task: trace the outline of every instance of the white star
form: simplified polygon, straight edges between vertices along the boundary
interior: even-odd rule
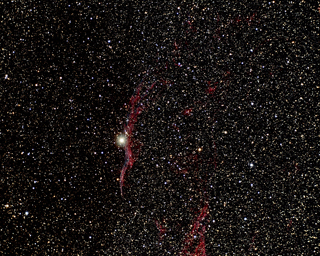
[[[117,136],[116,143],[119,147],[125,147],[127,142],[127,137],[125,135],[121,134]]]

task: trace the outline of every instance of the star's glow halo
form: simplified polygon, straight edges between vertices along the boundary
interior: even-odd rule
[[[127,136],[123,134],[119,134],[116,139],[116,144],[119,148],[120,147],[124,148],[126,146],[127,142]]]

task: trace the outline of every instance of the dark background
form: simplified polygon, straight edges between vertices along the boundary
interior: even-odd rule
[[[146,196],[154,189],[153,193],[163,195],[164,189],[149,180],[148,173],[132,172],[128,179],[131,184],[127,198],[121,198],[119,187],[120,170],[124,162],[124,150],[115,146],[116,135],[122,132],[127,117],[129,100],[147,70],[155,73],[148,80],[163,78],[186,85],[196,76],[199,83],[210,80],[220,81],[215,102],[212,98],[209,109],[219,109],[214,133],[207,129],[210,125],[200,113],[195,120],[187,121],[186,135],[197,129],[196,124],[200,123],[202,143],[207,136],[218,145],[218,170],[210,177],[210,215],[206,238],[208,256],[224,254],[316,255],[320,247],[316,241],[319,231],[319,62],[319,4],[295,1],[278,3],[243,1],[239,3],[220,1],[208,5],[204,3],[171,1],[165,3],[138,1],[116,1],[112,3],[93,1],[25,1],[0,3],[2,11],[1,24],[0,144],[1,180],[1,231],[0,252],[4,255],[130,255],[162,255],[167,248],[159,246],[156,226],[150,216],[152,210],[158,215],[157,205],[164,200],[173,202],[172,217],[181,215],[187,217],[169,192],[169,198],[153,200]],[[157,144],[163,136],[170,140],[171,132],[150,134],[140,129],[145,145],[156,146],[155,151],[145,150],[135,170],[143,170],[149,154],[161,156],[168,152]],[[155,121],[167,118],[166,112],[157,115],[155,107],[139,121],[149,124],[148,131],[165,131],[154,125]],[[188,40],[188,46],[180,50],[179,61],[185,65],[180,69],[173,64],[174,41],[183,43]],[[178,90],[175,94],[182,111],[186,102]],[[151,184],[148,191],[136,184],[138,179]],[[162,100],[156,103],[167,111],[173,111]],[[188,67],[197,66],[191,76],[185,77]],[[201,93],[189,91],[189,102]],[[169,62],[169,69],[163,76],[161,69]],[[192,20],[194,31],[186,25],[186,20]],[[210,39],[204,39],[207,30],[211,31]],[[211,39],[216,32],[222,39]],[[192,185],[177,183],[177,188]],[[176,236],[177,244],[181,246],[181,238]],[[163,92],[164,97],[170,98],[170,94]],[[178,152],[182,146],[176,141]],[[256,184],[250,191],[250,184]],[[177,15],[177,6],[181,12]],[[244,221],[246,215],[250,221]]]

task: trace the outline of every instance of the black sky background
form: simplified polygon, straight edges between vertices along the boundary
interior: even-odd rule
[[[219,223],[208,230],[207,247],[208,255],[236,254],[267,255],[316,255],[320,248],[316,240],[319,229],[319,62],[319,37],[320,17],[317,2],[309,3],[295,1],[270,4],[266,1],[252,1],[203,3],[171,1],[167,2],[123,1],[106,2],[92,1],[8,1],[0,4],[3,11],[1,22],[0,89],[1,122],[0,126],[1,200],[1,225],[0,253],[6,255],[130,255],[162,255],[167,248],[157,245],[157,230],[150,220],[150,212],[140,207],[155,204],[135,182],[140,176],[138,172],[131,172],[131,201],[120,197],[119,182],[120,170],[124,162],[124,150],[115,146],[116,135],[123,131],[128,112],[127,104],[146,71],[157,69],[173,59],[172,50],[174,41],[183,41],[186,29],[183,23],[188,16],[195,17],[194,26],[203,33],[211,24],[220,25],[212,20],[219,15],[221,24],[227,24],[237,16],[250,17],[256,12],[260,18],[251,26],[247,25],[222,28],[228,38],[217,44],[221,49],[215,52],[219,80],[223,80],[225,72],[231,71],[231,81],[244,85],[255,81],[254,75],[260,75],[260,83],[272,84],[260,93],[255,93],[259,85],[252,85],[242,92],[221,86],[219,100],[224,104],[219,113],[220,122],[215,133],[228,135],[214,136],[220,156],[218,165],[222,170],[210,180],[215,186],[211,196],[221,198],[218,206],[212,206],[211,224],[214,219]],[[258,191],[265,191],[264,197],[255,196],[258,202],[247,210],[250,214],[259,213],[245,233],[238,232],[237,226],[242,224],[243,216],[237,213],[238,206],[246,203],[247,185],[256,178],[264,185]],[[210,65],[205,73],[208,50],[200,37],[189,42],[194,55],[189,55],[190,50],[182,51],[181,62],[185,60],[204,68],[194,73],[204,78],[210,78]],[[236,184],[251,160],[255,163],[256,173],[241,187]],[[268,102],[263,113],[244,105],[243,101]],[[259,146],[247,146],[259,136],[267,132],[271,134],[269,141],[261,141]],[[300,178],[293,178],[280,170],[295,170],[296,162],[301,172]],[[184,76],[184,71],[176,71],[174,65],[167,76],[174,80]],[[268,72],[253,70],[252,76],[249,65],[257,67],[265,63],[270,66]],[[257,118],[271,119],[276,113],[279,121],[273,121],[267,126]],[[235,51],[235,61],[227,60],[226,51]],[[288,233],[287,225],[294,214],[294,229]],[[247,52],[251,46],[262,53],[252,56]],[[262,35],[254,35],[254,25],[264,29]],[[266,38],[276,38],[271,46],[265,43]],[[229,198],[234,198],[226,209],[223,202]],[[296,65],[285,67],[286,57]],[[151,136],[152,142],[160,140],[161,134]],[[141,177],[141,182],[149,182],[147,174]],[[181,6],[181,15],[175,15],[177,6]],[[181,84],[190,82],[189,78],[181,78]],[[237,66],[242,60],[249,64],[242,67]],[[251,157],[258,147],[257,160]],[[208,7],[212,10],[203,14],[201,10]],[[151,123],[150,116],[145,116],[145,123]],[[147,149],[141,159],[150,156]],[[251,245],[252,237],[256,237],[256,245]],[[295,39],[297,47],[288,46]],[[241,112],[233,111],[243,104]],[[268,196],[274,196],[276,201],[268,200]],[[288,212],[288,203],[291,199],[292,206]],[[174,213],[179,215],[180,209],[173,209]],[[149,132],[157,129],[151,124]],[[139,162],[136,169],[144,169]],[[160,100],[158,106],[166,106]],[[266,173],[258,170],[272,170]],[[262,147],[269,153],[263,153]],[[159,119],[166,119],[159,114]]]

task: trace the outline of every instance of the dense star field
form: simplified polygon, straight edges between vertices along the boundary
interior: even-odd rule
[[[0,251],[2,255],[289,255],[316,255],[320,253],[319,234],[320,120],[320,10],[319,3],[306,1],[167,1],[163,2],[129,1],[100,2],[96,1],[60,2],[13,1],[2,3],[1,76],[1,196],[2,217]]]

